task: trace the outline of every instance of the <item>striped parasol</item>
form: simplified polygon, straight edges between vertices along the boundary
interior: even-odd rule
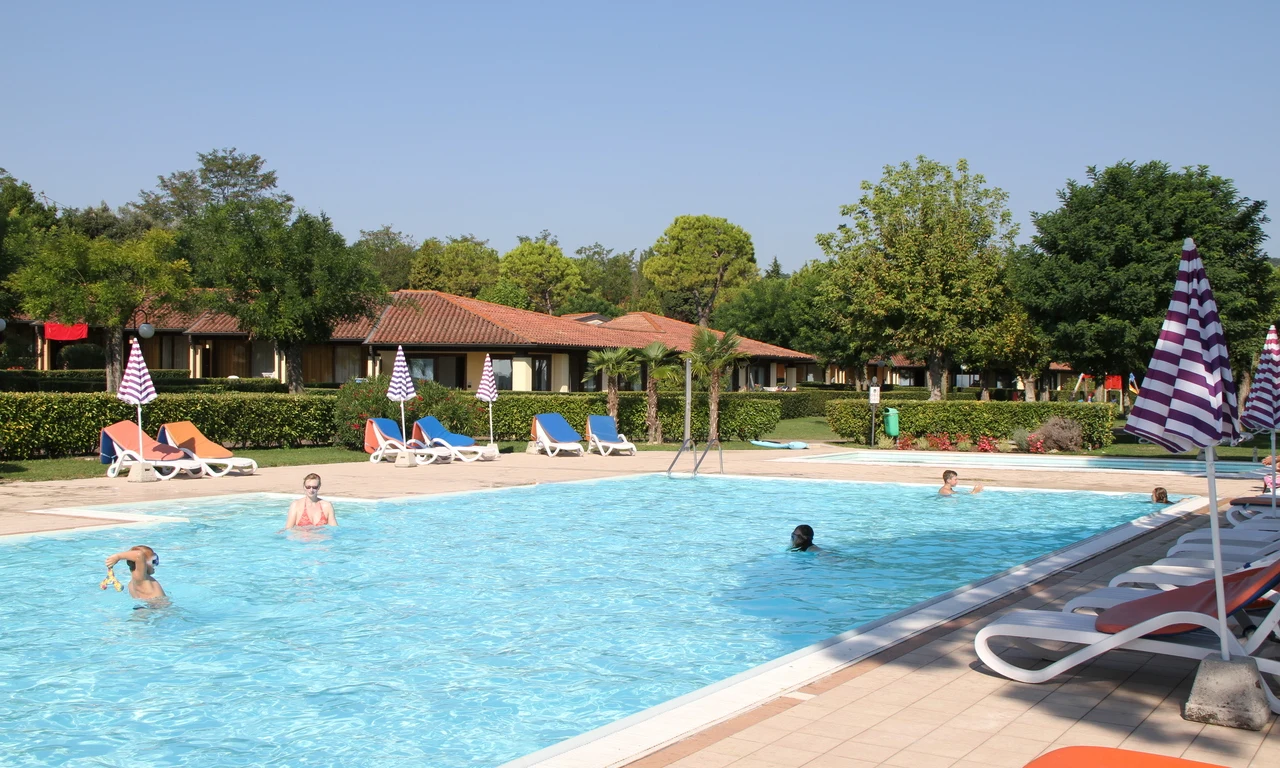
[[[1276,431],[1280,426],[1280,338],[1277,334],[1276,325],[1271,325],[1268,331],[1245,409],[1241,417],[1241,422],[1251,429],[1270,432],[1272,465],[1271,486],[1273,511],[1277,505],[1276,472]]]
[[[139,447],[143,446],[142,406],[156,399],[157,394],[139,345],[137,337],[131,339],[130,351],[125,370],[117,392],[117,398],[125,402],[136,406],[139,432]]]
[[[401,413],[402,438],[407,436],[405,420],[404,402],[416,398],[416,390],[407,363],[402,346],[398,346],[387,394],[389,400],[399,402]]]
[[[1214,447],[1224,441],[1238,441],[1236,388],[1231,371],[1225,339],[1213,293],[1193,239],[1185,240],[1171,302],[1138,396],[1125,426],[1125,431],[1156,443],[1171,452],[1184,452],[1198,447],[1205,449],[1216,593],[1222,656],[1229,660],[1227,621],[1223,586],[1221,546],[1214,466]]]
[[[498,398],[498,391],[494,374],[492,362],[490,355],[486,354],[481,380],[477,389],[475,397],[483,402],[487,402],[489,409],[490,445],[493,445],[493,402]]]

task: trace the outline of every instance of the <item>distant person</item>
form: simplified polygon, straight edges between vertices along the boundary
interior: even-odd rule
[[[957,493],[958,473],[953,470],[946,470],[943,474],[943,484],[937,494],[947,496],[953,495]],[[983,485],[977,484],[968,493],[975,494],[980,493],[983,489]]]
[[[1270,455],[1266,455],[1261,459],[1260,463],[1264,466],[1270,467],[1273,463],[1273,457]]]
[[[121,560],[125,560],[132,575],[127,588],[131,596],[138,599],[153,600],[167,597],[162,587],[152,576],[159,563],[159,557],[152,548],[139,544],[124,552],[114,554],[106,558],[106,565],[109,571],[113,570],[115,564]],[[102,586],[106,589],[106,581]],[[111,575],[108,580],[113,580]]]
[[[817,545],[813,543],[814,535],[814,531],[812,527],[806,524],[801,524],[794,529],[791,535],[791,545],[788,551],[812,552],[822,550]]]
[[[1151,499],[1153,503],[1166,504],[1170,503],[1167,490],[1163,487],[1155,487],[1151,495]]]
[[[304,497],[293,502],[289,509],[285,528],[306,527],[337,526],[336,514],[330,502],[320,499],[319,495],[321,480],[319,474],[311,473],[304,478]]]

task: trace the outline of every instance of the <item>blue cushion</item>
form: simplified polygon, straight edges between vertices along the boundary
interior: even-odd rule
[[[474,446],[475,442],[473,438],[448,431],[441,422],[434,416],[427,416],[418,420],[417,423],[424,434],[431,440],[442,440],[451,446],[458,447]]]
[[[542,428],[550,440],[557,443],[570,443],[579,442],[583,439],[568,423],[560,413],[544,413],[535,416],[535,421],[541,424]]]
[[[588,418],[588,428],[590,433],[600,441],[606,443],[619,443],[623,442],[617,431],[616,422],[611,416],[605,415],[590,415]]]
[[[403,437],[398,423],[391,419],[383,418],[373,418],[369,420],[372,421],[384,437],[404,443]]]

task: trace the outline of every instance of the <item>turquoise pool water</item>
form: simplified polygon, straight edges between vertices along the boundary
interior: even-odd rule
[[[7,586],[0,610],[0,750],[5,765],[359,766],[364,765],[495,766],[1156,510],[1143,496],[1012,491],[940,499],[931,487],[763,479],[647,477],[539,486],[390,503],[339,503],[342,528],[309,535],[280,533],[287,500],[257,495],[148,507],[151,513],[188,516],[191,522],[82,532],[0,543],[0,577]],[[173,599],[168,608],[138,610],[127,594],[98,590],[104,556],[136,544],[151,544],[162,558],[157,576]],[[822,553],[785,553],[789,532],[799,522],[814,525]]]
[[[879,450],[874,451],[862,450],[795,458],[789,460],[820,463],[891,465],[921,465],[954,468],[1006,468],[1167,473],[1201,476],[1206,474],[1206,462],[1190,459],[1130,458],[1095,456],[1066,456],[1046,455]],[[1260,476],[1265,468],[1254,462],[1220,460],[1215,462],[1215,471],[1218,476],[1236,476],[1253,477]]]

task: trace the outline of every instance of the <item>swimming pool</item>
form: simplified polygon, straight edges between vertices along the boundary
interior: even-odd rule
[[[802,457],[779,459],[785,461],[824,463],[923,466],[938,466],[980,469],[1041,469],[1083,471],[1136,472],[1201,476],[1207,474],[1205,461],[1186,459],[1131,458],[1097,456],[1069,456],[1018,454],[877,450],[861,450]],[[1215,461],[1215,474],[1220,477],[1259,477],[1265,468],[1256,463],[1241,461]]]
[[[188,517],[190,522],[78,532],[26,539],[0,547],[0,576],[10,588],[0,612],[0,749],[12,764],[357,765],[493,766],[691,691],[840,632],[1155,510],[1142,495],[1007,490],[945,499],[921,486],[739,478],[646,477],[538,486],[392,502],[339,504],[342,528],[312,535],[278,534],[287,500],[264,495],[159,505],[151,511]],[[104,555],[138,543],[151,544],[162,556],[158,577],[174,600],[167,610],[136,610],[127,595],[97,590]],[[792,527],[813,524],[823,554],[783,553]]]

